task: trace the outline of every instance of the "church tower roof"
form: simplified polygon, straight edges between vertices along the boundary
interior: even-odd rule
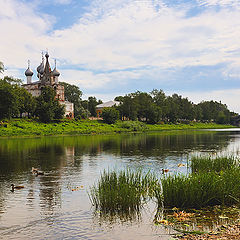
[[[30,68],[30,62],[28,59],[28,68],[25,72],[25,75],[28,76],[33,76],[33,72]]]
[[[59,77],[60,75],[60,74],[56,67],[56,58],[55,61],[55,67],[52,73],[54,77]]]

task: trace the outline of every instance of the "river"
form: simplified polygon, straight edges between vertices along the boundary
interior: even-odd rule
[[[145,171],[151,171],[160,175],[163,168],[169,169],[171,174],[178,172],[187,173],[187,162],[193,155],[208,154],[217,155],[221,154],[240,155],[240,129],[227,129],[229,130],[179,131],[170,131],[154,133],[113,135],[77,136],[41,137],[37,138],[0,138],[0,239],[91,239],[169,239],[173,231],[169,228],[154,225],[153,220],[156,206],[152,204],[146,206],[142,211],[140,216],[133,218],[127,218],[100,216],[91,205],[88,195],[89,189],[98,179],[103,170],[120,169],[128,168],[133,169],[141,168]],[[42,176],[36,176],[31,173],[31,167],[37,167],[46,173]],[[24,189],[9,191],[12,183],[16,185],[23,185]],[[178,168],[179,163],[184,163],[185,167]]]

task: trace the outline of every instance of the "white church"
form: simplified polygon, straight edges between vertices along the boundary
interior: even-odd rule
[[[28,68],[25,72],[25,73],[27,80],[27,84],[23,84],[22,87],[23,87],[30,93],[34,96],[36,97],[41,95],[42,88],[46,86],[49,86],[54,89],[56,93],[56,97],[58,100],[60,104],[65,105],[65,117],[73,118],[74,116],[74,107],[73,103],[66,101],[65,102],[64,91],[64,86],[60,84],[58,79],[60,75],[59,71],[56,68],[56,59],[55,62],[55,67],[52,71],[48,60],[50,54],[46,53],[45,56],[46,60],[44,60],[43,54],[42,57],[42,61],[38,67],[37,68],[37,76],[39,80],[34,82],[32,82],[33,71],[30,68],[30,62],[28,62]]]

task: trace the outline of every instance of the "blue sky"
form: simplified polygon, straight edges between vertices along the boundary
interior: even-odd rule
[[[57,58],[57,67],[61,73],[60,80],[79,86],[84,93],[83,97],[96,96],[104,101],[111,100],[116,96],[125,94],[139,90],[149,92],[155,89],[162,89],[168,94],[178,93],[196,103],[202,100],[217,100],[227,104],[230,109],[236,112],[240,112],[239,98],[240,94],[240,1],[231,0],[74,0],[0,0],[0,25],[1,33],[0,44],[0,61],[4,62],[6,69],[4,74],[19,77],[25,80],[24,72],[27,66],[27,60],[31,60],[31,67],[35,73],[32,79],[37,80],[35,69],[41,61],[41,51],[48,49],[52,67],[54,67],[54,59]]]

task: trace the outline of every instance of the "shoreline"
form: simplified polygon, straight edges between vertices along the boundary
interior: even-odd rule
[[[9,120],[0,122],[0,138],[11,137],[31,137],[54,136],[61,136],[94,135],[103,135],[129,133],[157,132],[165,131],[180,130],[190,130],[213,129],[227,129],[236,128],[236,126],[219,124],[213,123],[201,123],[191,122],[188,124],[148,124],[136,121],[119,121],[114,124],[107,124],[97,120],[61,120],[57,122],[47,123],[41,123],[35,120],[29,119],[13,119]]]

